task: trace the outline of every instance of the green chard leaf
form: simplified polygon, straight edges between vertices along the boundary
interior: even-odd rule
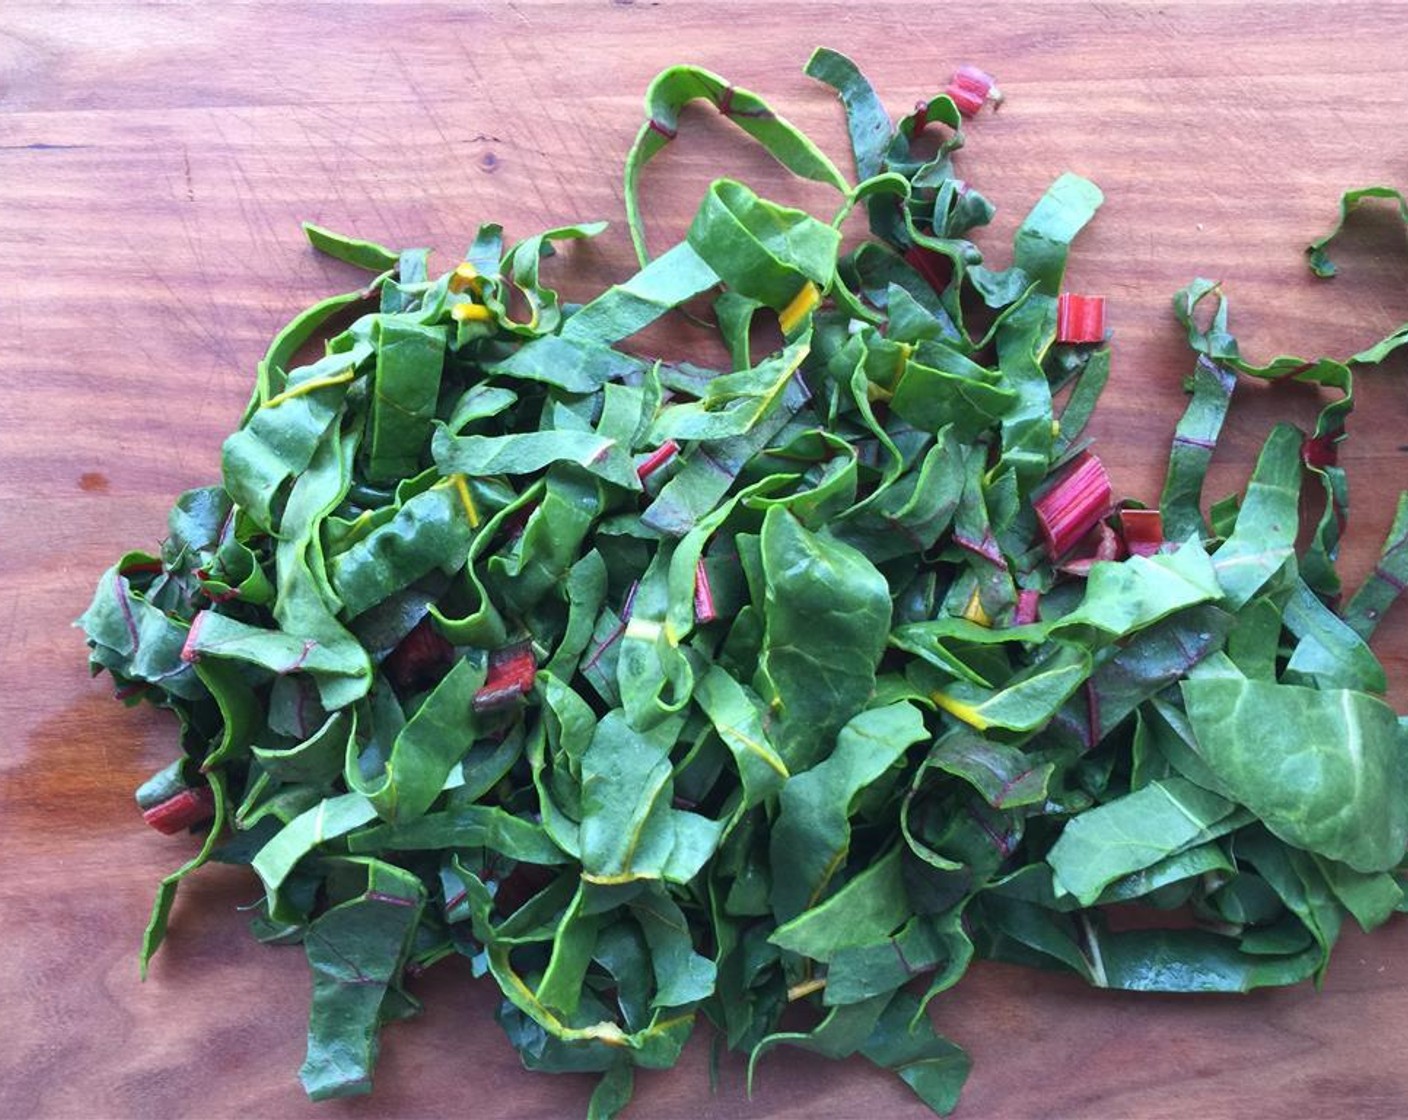
[[[864,555],[850,546],[808,531],[786,510],[774,506],[764,518],[761,553],[765,586],[765,632],[758,679],[759,691],[778,719],[776,739],[784,763],[797,770],[816,762],[828,742],[870,699],[890,620],[890,599],[885,579]]]
[[[1365,642],[1371,637],[1384,615],[1408,585],[1408,491],[1400,495],[1394,518],[1375,568],[1365,579],[1344,610],[1344,621]]]
[[[1341,231],[1351,212],[1368,199],[1388,199],[1396,202],[1398,212],[1403,221],[1408,225],[1408,202],[1401,191],[1385,186],[1369,186],[1344,192],[1339,203],[1339,217],[1331,232],[1313,241],[1306,249],[1312,271],[1319,277],[1333,277],[1338,270],[1328,256],[1326,248]]]
[[[1235,609],[1246,603],[1291,556],[1299,523],[1298,504],[1300,489],[1300,435],[1293,427],[1283,424],[1274,429],[1259,457],[1238,516],[1235,531],[1213,555],[1213,563],[1228,607]]]
[[[849,855],[851,834],[850,818],[853,801],[902,757],[907,748],[927,736],[920,713],[912,704],[900,703],[862,713],[850,721],[837,736],[836,749],[827,759],[788,780],[780,795],[780,810],[772,836],[772,861],[778,872],[773,884],[773,910],[784,922],[814,905],[823,896]]]
[[[313,974],[313,996],[309,1022],[307,1054],[299,1077],[311,1099],[318,1100],[369,1093],[377,1056],[379,1030],[388,1002],[394,995],[425,900],[424,888],[416,877],[401,869],[374,859],[348,861],[365,871],[365,889],[355,897],[333,907],[312,923],[303,942]]]
[[[1109,884],[1190,847],[1216,837],[1223,829],[1218,826],[1235,813],[1236,805],[1181,778],[1167,778],[1080,814],[1068,823],[1047,857],[1058,886],[1086,905],[1093,903]]]
[[[1203,485],[1209,463],[1228,410],[1235,385],[1235,377],[1229,370],[1205,356],[1200,356],[1191,379],[1191,396],[1187,407],[1176,428],[1172,443],[1166,478],[1159,505],[1166,539],[1182,542],[1192,536],[1207,537],[1209,530],[1201,511]]]
[[[1199,754],[1227,794],[1256,813],[1273,833],[1294,846],[1343,862],[1359,872],[1385,871],[1402,861],[1408,836],[1408,768],[1405,764],[1403,731],[1393,710],[1374,696],[1343,689],[1322,690],[1244,679],[1212,678],[1183,681],[1181,687]]]

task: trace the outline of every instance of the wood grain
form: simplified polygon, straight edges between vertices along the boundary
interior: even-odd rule
[[[396,245],[431,244],[450,261],[484,219],[520,234],[579,218],[621,218],[620,167],[650,75],[677,60],[703,63],[768,96],[839,154],[844,131],[833,98],[799,72],[818,40],[851,52],[897,111],[941,85],[955,64],[972,60],[997,72],[1010,100],[974,126],[964,172],[1002,208],[987,245],[1001,262],[1010,230],[1052,177],[1070,167],[1099,181],[1109,201],[1073,256],[1071,287],[1110,296],[1116,371],[1094,431],[1121,492],[1154,499],[1189,362],[1167,310],[1170,293],[1198,273],[1224,280],[1246,352],[1351,352],[1408,318],[1408,261],[1401,224],[1366,214],[1344,246],[1342,278],[1320,285],[1306,275],[1299,248],[1329,224],[1340,189],[1372,182],[1408,183],[1408,8],[1383,3],[691,4],[672,2],[386,4],[62,5],[9,0],[0,18],[0,444],[0,790],[0,986],[7,1020],[0,1055],[0,1116],[391,1116],[560,1117],[584,1112],[588,1079],[525,1074],[492,1019],[492,994],[452,964],[421,981],[427,1014],[388,1030],[374,1098],[312,1108],[296,1085],[309,983],[301,953],[254,944],[237,909],[256,894],[246,875],[212,868],[182,888],[170,940],[142,987],[134,958],[152,887],[193,845],[142,829],[129,791],[173,751],[173,727],[153,713],[127,713],[86,677],[81,637],[69,628],[99,572],[124,548],[156,543],[173,495],[217,476],[219,441],[237,419],[265,341],[294,309],[348,284],[347,271],[305,249],[297,225],[304,218]],[[1007,967],[980,966],[934,1010],[938,1028],[971,1048],[976,1066],[959,1117],[1408,1115],[1408,924],[1400,920],[1370,938],[1346,932],[1325,986],[1234,998],[1122,996]],[[918,1117],[926,1113],[902,1086],[858,1061],[832,1065],[787,1052],[768,1057],[749,1103],[739,1060],[726,1057],[710,1095],[708,1041],[698,1038],[675,1072],[640,1076],[635,1117]],[[1344,457],[1355,495],[1343,566],[1351,587],[1368,570],[1408,471],[1408,380],[1401,360],[1366,378]],[[787,201],[829,201],[781,176],[714,117],[688,113],[685,137],[646,176],[653,245],[683,230],[701,186],[724,168]],[[1247,389],[1218,452],[1209,493],[1237,488],[1273,416],[1311,417],[1315,395]],[[584,291],[630,272],[629,243],[621,226],[553,266],[569,288]],[[1378,641],[1400,708],[1408,707],[1408,613],[1399,605]]]

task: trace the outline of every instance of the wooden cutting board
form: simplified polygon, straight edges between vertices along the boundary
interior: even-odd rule
[[[81,636],[70,628],[100,571],[125,548],[154,546],[174,495],[217,478],[219,441],[238,419],[267,338],[295,310],[356,280],[303,245],[302,218],[394,245],[435,245],[447,266],[486,219],[518,235],[581,218],[611,217],[618,226],[554,266],[571,292],[629,274],[619,175],[649,77],[672,62],[700,62],[765,95],[842,158],[845,133],[832,95],[800,74],[819,42],[851,52],[898,114],[968,61],[997,72],[1009,101],[974,124],[961,168],[1001,209],[986,246],[1000,263],[1012,228],[1050,180],[1068,168],[1097,180],[1109,201],[1072,256],[1070,287],[1108,296],[1115,374],[1093,431],[1120,493],[1153,501],[1191,362],[1168,311],[1170,294],[1197,274],[1223,279],[1247,355],[1351,353],[1408,319],[1408,251],[1396,216],[1365,213],[1340,251],[1343,276],[1327,284],[1308,277],[1300,248],[1331,223],[1340,190],[1377,181],[1408,185],[1408,9],[1386,4],[1036,4],[520,2],[504,4],[63,5],[8,0],[0,19],[0,495],[0,989],[0,1116],[391,1116],[558,1117],[584,1114],[589,1079],[525,1074],[492,1018],[494,995],[458,965],[438,966],[418,986],[427,1014],[387,1030],[374,1098],[310,1107],[297,1085],[309,984],[301,951],[254,944],[238,909],[257,897],[248,875],[212,867],[182,888],[169,941],[141,986],[135,956],[154,881],[192,853],[192,837],[163,838],[141,825],[130,790],[175,751],[171,721],[112,703],[106,683],[87,680]],[[1370,936],[1346,931],[1325,986],[1234,997],[1144,996],[1090,991],[1074,980],[984,964],[933,1006],[937,1028],[970,1048],[976,1065],[959,1117],[1408,1115],[1408,921]],[[699,1037],[675,1072],[641,1075],[633,1117],[920,1117],[927,1113],[900,1083],[856,1060],[838,1065],[783,1051],[766,1058],[750,1103],[739,1058],[725,1057],[710,1095],[708,1039]],[[1351,588],[1368,571],[1408,472],[1408,381],[1402,359],[1366,376],[1345,452],[1355,508],[1342,565]],[[726,171],[785,201],[831,205],[825,192],[797,186],[713,114],[689,112],[681,139],[645,176],[652,245],[682,232],[702,186]],[[1274,417],[1311,418],[1314,392],[1245,387],[1219,449],[1208,493],[1237,489]],[[1408,706],[1408,613],[1399,605],[1378,639],[1400,710]]]

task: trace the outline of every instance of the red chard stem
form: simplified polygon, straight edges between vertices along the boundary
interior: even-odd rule
[[[1111,509],[1112,489],[1108,475],[1098,457],[1087,451],[1078,456],[1062,478],[1033,503],[1047,550],[1053,560],[1069,552]]]
[[[537,669],[536,658],[531,641],[525,641],[491,652],[485,684],[475,693],[473,708],[477,713],[503,707],[519,697],[531,692]]]
[[[143,817],[147,824],[165,835],[172,835],[195,826],[210,818],[214,812],[214,793],[208,785],[184,790],[144,811]]]
[[[1057,326],[1057,341],[1063,343],[1097,343],[1103,341],[1105,334],[1104,311],[1104,298],[1099,296],[1083,296],[1063,292],[1058,299]]]
[[[697,562],[694,599],[695,615],[697,623],[706,623],[714,621],[717,617],[713,596],[704,560],[702,558]]]
[[[1140,556],[1150,556],[1162,551],[1164,544],[1162,517],[1159,510],[1124,509],[1119,516],[1125,544],[1130,554]]]
[[[679,445],[672,439],[666,441],[639,464],[636,471],[638,478],[643,482],[679,453]]]
[[[996,104],[1001,102],[1002,96],[992,75],[972,65],[963,65],[956,71],[945,91],[963,115],[971,117],[977,113],[986,101],[991,100]]]

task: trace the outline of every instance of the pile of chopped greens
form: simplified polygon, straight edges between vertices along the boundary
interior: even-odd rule
[[[754,1066],[775,1045],[864,1057],[895,1072],[936,1112],[952,1110],[970,1067],[964,1051],[934,1032],[925,1010],[978,956],[1072,971],[1100,988],[1235,992],[1321,976],[1345,916],[1370,929],[1404,906],[1408,724],[1385,702],[1386,674],[1365,642],[1408,577],[1408,495],[1374,574],[1344,605],[1334,565],[1347,495],[1335,454],[1352,401],[1350,369],[1408,341],[1408,327],[1347,362],[1282,357],[1260,368],[1240,357],[1218,286],[1197,280],[1174,301],[1196,357],[1158,509],[1121,501],[1082,433],[1110,369],[1102,300],[1062,291],[1068,246],[1102,201],[1094,185],[1069,173],[1058,179],[1017,229],[1011,267],[991,270],[966,235],[993,214],[951,162],[991,80],[971,69],[896,123],[849,59],[822,48],[806,71],[835,89],[846,109],[858,183],[756,96],[692,66],[662,72],[626,167],[627,209],[642,269],[580,306],[541,283],[541,259],[603,225],[568,225],[514,243],[486,224],[454,271],[432,278],[425,249],[397,252],[307,226],[313,246],[376,274],[370,284],[304,310],[271,343],[241,425],[223,444],[223,482],[179,497],[160,554],[129,553],[103,576],[81,626],[123,699],[166,707],[180,719],[182,756],[138,791],[148,822],[167,832],[206,828],[200,854],[161,882],[141,961],[158,949],[179,881],[210,859],[252,866],[266,892],[252,927],[260,941],[303,944],[314,978],[303,1085],[314,1099],[369,1092],[381,1025],[418,1010],[407,980],[456,952],[502,989],[501,1024],[530,1070],[601,1072],[589,1114],[608,1118],[628,1103],[634,1069],[672,1066],[701,1014]],[[824,218],[771,203],[729,178],[709,186],[684,241],[648,260],[636,192],[644,165],[673,139],[684,104],[709,101],[793,173],[837,189],[837,213]],[[1202,481],[1239,374],[1334,389],[1314,431],[1272,430],[1244,492],[1204,509]],[[685,304],[716,323],[731,369],[650,359],[621,343]],[[1111,921],[1112,906],[1134,903],[1181,916],[1164,924]],[[860,207],[874,237],[842,255],[840,224]],[[1324,511],[1298,542],[1301,487],[1323,489]],[[781,327],[777,351],[754,353],[761,327]],[[348,320],[309,365],[295,356]],[[1328,275],[1325,239],[1311,247],[1312,266]]]

